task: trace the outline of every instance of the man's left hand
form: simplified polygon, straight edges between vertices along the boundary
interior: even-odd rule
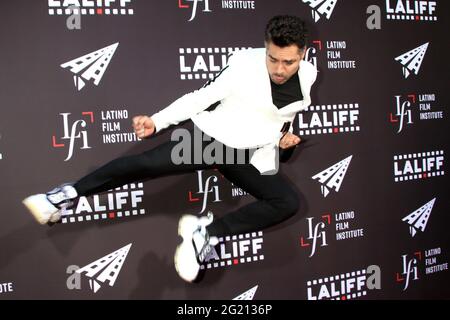
[[[287,149],[295,146],[301,142],[301,138],[298,136],[289,132],[287,132],[280,140],[279,147],[283,149]]]

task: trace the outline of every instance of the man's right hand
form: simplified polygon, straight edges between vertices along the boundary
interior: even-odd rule
[[[298,136],[289,132],[283,135],[283,136],[280,140],[279,147],[283,149],[288,149],[297,145],[301,142],[301,138]]]
[[[140,116],[136,116],[132,119],[134,131],[138,138],[142,139],[150,137],[155,131],[155,125],[153,121],[150,117],[142,115],[138,115]]]

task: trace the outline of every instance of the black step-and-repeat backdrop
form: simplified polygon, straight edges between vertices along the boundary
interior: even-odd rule
[[[0,202],[0,299],[244,299],[396,299],[449,298],[449,214],[447,156],[449,151],[448,88],[448,1],[404,0],[245,0],[241,1],[197,0],[148,1],[144,0],[13,0],[0,3]],[[207,270],[202,282],[188,285],[176,275],[172,256],[178,243],[177,224],[182,213],[202,214],[210,210],[219,216],[255,199],[213,170],[138,182],[88,198],[82,198],[61,223],[51,227],[37,225],[20,202],[29,194],[46,192],[60,183],[74,181],[115,157],[142,152],[170,138],[171,128],[150,140],[138,141],[131,128],[131,118],[138,114],[153,114],[183,94],[200,87],[226,64],[230,51],[263,46],[263,30],[270,16],[287,13],[303,17],[310,27],[310,43],[306,59],[318,67],[319,75],[312,92],[312,105],[296,118],[294,130],[304,140],[290,161],[282,165],[283,174],[291,180],[301,197],[301,206],[296,216],[280,225],[260,232],[224,237],[203,267]]]

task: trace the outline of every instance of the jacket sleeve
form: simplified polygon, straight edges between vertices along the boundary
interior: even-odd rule
[[[197,114],[203,111],[215,103],[225,98],[230,95],[232,87],[234,74],[234,69],[233,65],[234,61],[234,56],[230,56],[227,66],[223,68],[220,72],[214,79],[210,80],[200,89],[184,95],[162,110],[152,115],[151,117],[155,124],[156,132],[158,132],[172,125],[176,125],[181,122],[188,119]]]

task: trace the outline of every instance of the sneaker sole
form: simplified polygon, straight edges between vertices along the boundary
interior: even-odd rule
[[[175,252],[174,258],[174,262],[176,270],[179,276],[184,280],[188,282],[193,283],[197,279],[198,275],[193,279],[184,277],[180,272],[179,265],[180,259],[180,255],[182,248],[185,244],[186,241],[191,240],[189,239],[190,233],[191,235],[194,230],[192,228],[188,228],[189,220],[196,220],[196,218],[190,215],[185,215],[181,217],[181,218],[178,225],[178,235],[183,239],[181,244],[178,245]]]
[[[43,204],[43,200],[42,196],[46,197],[44,196],[46,195],[34,195],[29,197],[28,197],[22,201],[22,202],[30,212],[38,223],[42,225],[44,225],[48,223],[53,213],[56,213],[58,210],[55,208],[54,212],[49,212],[47,213],[43,212],[42,207],[38,204]]]

